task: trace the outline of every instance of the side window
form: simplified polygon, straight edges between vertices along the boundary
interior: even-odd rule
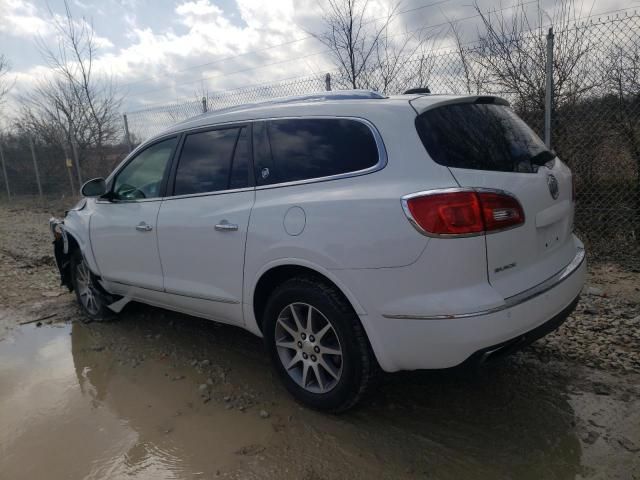
[[[159,197],[163,179],[170,159],[178,139],[174,137],[154,144],[142,151],[119,172],[115,180],[113,190],[113,197],[118,200],[131,200],[155,198]]]
[[[284,119],[267,121],[267,128],[273,166],[266,179],[258,167],[256,174],[258,184],[267,184],[317,178],[358,171],[375,166],[378,162],[378,152],[375,140],[369,127],[361,122],[348,119]]]
[[[176,172],[173,195],[181,195],[212,192],[234,188],[240,188],[248,186],[248,142],[246,127],[241,128],[232,128],[195,133],[186,136]]]

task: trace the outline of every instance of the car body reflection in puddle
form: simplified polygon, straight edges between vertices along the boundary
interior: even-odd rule
[[[271,375],[259,341],[233,328],[214,328],[199,322],[184,330],[174,331],[173,321],[124,318],[115,323],[86,325],[78,323],[16,329],[0,346],[0,468],[3,478],[135,478],[148,479],[199,478],[417,478],[573,478],[583,473],[581,446],[575,432],[575,417],[566,388],[558,378],[545,378],[540,369],[513,365],[473,375],[453,373],[409,373],[391,376],[376,395],[373,403],[339,418],[317,413],[297,406]],[[212,362],[231,370],[227,378],[211,388],[222,393],[205,403],[197,389],[208,373],[195,371],[185,359],[194,351],[211,351]],[[232,409],[225,399],[249,388],[254,390],[258,400],[246,410]],[[157,336],[164,340],[159,348],[146,339]],[[145,361],[131,363],[132,351]],[[269,418],[261,418],[261,409],[269,410]]]
[[[3,478],[118,478],[126,476],[155,479],[186,478],[215,466],[214,471],[231,468],[240,461],[235,452],[251,442],[262,442],[271,430],[268,424],[255,417],[235,411],[212,409],[202,412],[192,389],[182,384],[168,384],[160,365],[149,364],[130,375],[120,375],[113,357],[90,343],[89,330],[81,325],[74,325],[72,336],[70,326],[39,328],[27,327],[15,332],[10,339],[0,344],[0,377],[2,384],[0,392],[0,441],[3,458],[0,463]]]

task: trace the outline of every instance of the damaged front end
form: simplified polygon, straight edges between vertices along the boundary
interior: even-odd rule
[[[70,251],[69,238],[64,228],[64,220],[53,217],[49,221],[49,226],[54,238],[53,242],[54,248],[54,254],[56,262],[60,275],[61,285],[66,286],[71,292],[73,289],[73,285],[71,277],[71,256]]]

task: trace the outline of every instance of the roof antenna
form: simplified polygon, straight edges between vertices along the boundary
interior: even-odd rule
[[[427,87],[421,87],[417,88],[414,88],[406,90],[403,94],[430,94],[431,92],[429,88]]]

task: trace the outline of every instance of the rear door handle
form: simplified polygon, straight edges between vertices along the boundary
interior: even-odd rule
[[[153,229],[153,227],[152,226],[147,224],[144,222],[140,222],[135,228],[136,228],[136,230],[144,232],[152,231]]]
[[[215,225],[215,230],[220,231],[237,231],[239,227],[237,224],[232,224],[230,223],[226,220],[222,220],[220,223]]]

